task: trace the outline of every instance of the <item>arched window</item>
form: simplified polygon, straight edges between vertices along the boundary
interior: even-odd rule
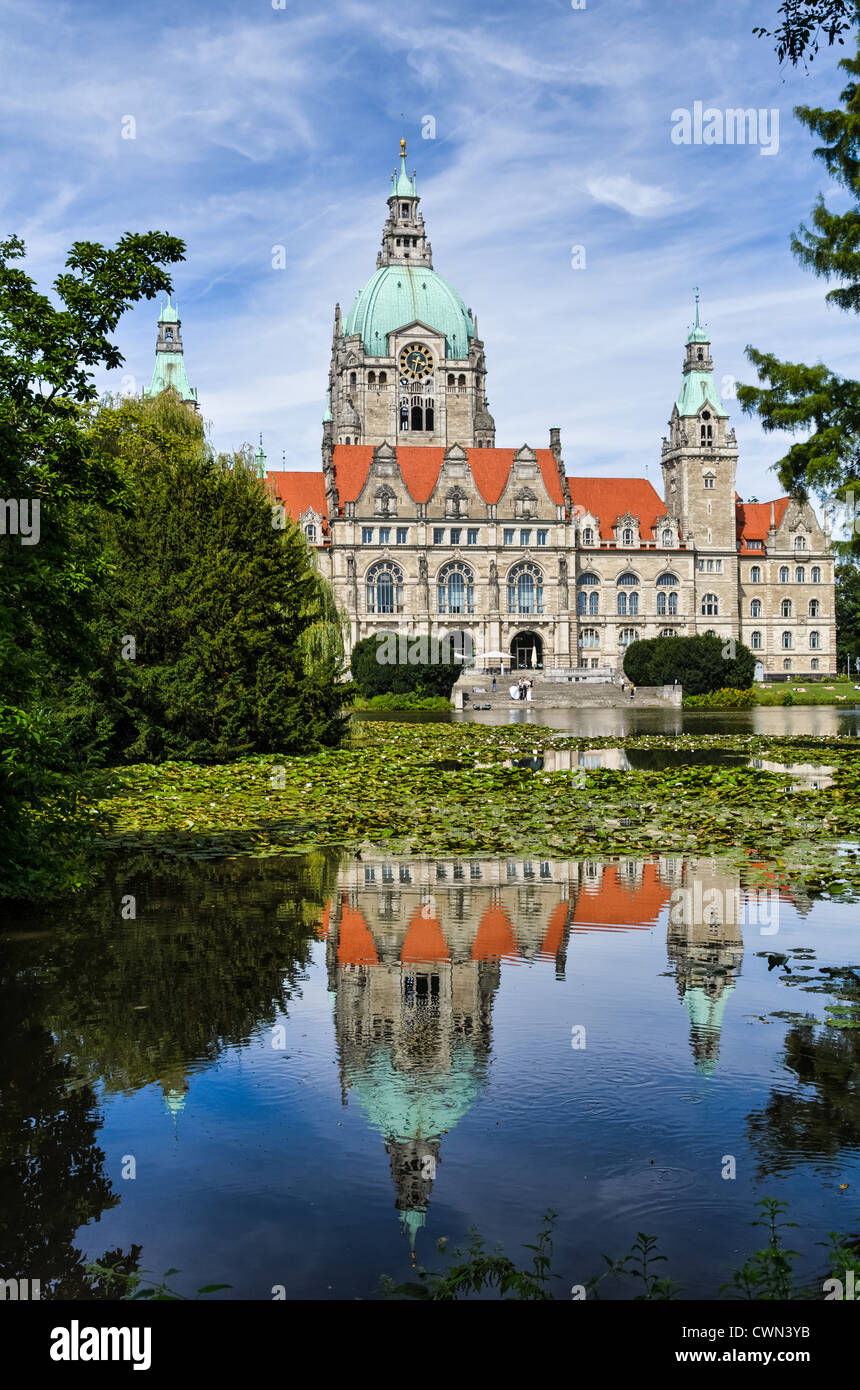
[[[622,542],[626,545],[633,545],[634,535],[633,529],[628,527],[623,530]]]
[[[617,613],[622,616],[626,616],[628,611],[627,600],[627,595],[625,591],[619,591],[617,595]]]
[[[350,373],[350,386],[357,386],[357,375],[354,371]]]
[[[753,565],[750,570],[750,583],[761,583],[761,568],[757,565]]]
[[[588,628],[584,628],[580,634],[579,643],[580,647],[589,648],[597,648],[600,642],[599,633],[596,629]]]
[[[779,583],[788,583],[790,574],[788,566],[781,566],[779,570]]]
[[[762,635],[760,631],[756,630],[751,633],[751,650],[760,650],[762,647]]]
[[[584,545],[592,545],[594,542],[594,533],[592,527],[585,527],[582,532],[582,541]]]
[[[784,618],[790,618],[792,615],[792,601],[789,599],[784,599],[781,603],[781,616]]]
[[[465,390],[466,386],[466,379],[465,374],[460,373],[458,377],[458,386],[460,390]]]
[[[639,579],[637,575],[628,571],[621,574],[617,580],[618,587],[634,587],[639,585]]]
[[[791,671],[792,667],[791,659],[787,658],[783,660],[783,670],[787,672]]]
[[[676,587],[679,583],[678,577],[669,571],[660,575],[657,579],[656,583],[658,587]]]
[[[165,340],[170,343],[173,343],[174,339],[174,336],[172,328],[167,328],[165,331]]]
[[[619,644],[625,648],[638,639],[638,633],[636,629],[626,628],[620,632]]]
[[[820,649],[820,633],[814,630],[809,633],[809,643],[810,649],[815,650]]]
[[[677,636],[677,632],[676,628],[666,627],[660,629],[659,636],[664,637],[673,637]]]
[[[664,591],[658,589],[657,598],[657,616],[663,616],[668,615],[673,616],[677,616],[678,610],[678,594],[674,591],[668,594]]]
[[[758,599],[753,599],[750,604],[750,616],[753,618],[760,618],[762,615],[762,602]]]
[[[580,616],[588,615],[597,617],[599,613],[599,577],[591,572],[581,576],[578,581],[577,611]],[[592,589],[586,594],[585,589]]]
[[[449,373],[447,376],[447,386],[450,388],[454,388],[455,384],[455,377],[453,373]]]
[[[403,612],[403,574],[398,566],[383,560],[371,566],[366,575],[366,601],[368,614]]]
[[[813,658],[810,663],[811,669],[813,671],[818,671],[819,667],[819,662],[817,658]]]
[[[808,608],[808,617],[817,618],[820,616],[820,600],[814,599],[809,601]]]
[[[703,481],[705,490],[715,490],[715,474],[709,473],[704,475]]]
[[[310,542],[315,543],[317,539],[317,529],[315,523],[309,523],[304,526],[305,535]]]
[[[701,612],[703,616],[719,616],[719,603],[717,595],[712,593],[708,593],[703,596],[701,604]]]
[[[782,648],[789,651],[792,647],[792,633],[788,630],[782,631],[781,642]]]
[[[805,566],[797,566],[795,569],[795,583],[805,583]]]
[[[662,543],[664,547],[671,547],[675,541],[671,530],[665,529],[662,534]]]
[[[821,583],[821,570],[819,566],[812,566],[811,571],[811,583]]]
[[[704,410],[701,415],[700,428],[700,443],[702,447],[713,444],[713,429],[710,412]]]
[[[474,576],[470,567],[460,562],[450,562],[441,569],[437,577],[437,596],[438,610],[440,614],[448,614],[472,613],[474,609]]]
[[[368,385],[376,385],[376,375],[375,371],[368,371]]]
[[[387,373],[384,371],[380,371],[378,380],[380,385],[384,385],[387,384]]]
[[[530,563],[523,563],[511,570],[508,577],[508,611],[516,614],[541,614],[543,610],[543,574],[539,567]]]
[[[795,539],[795,550],[798,552],[806,550],[806,540],[804,536],[798,535]]]

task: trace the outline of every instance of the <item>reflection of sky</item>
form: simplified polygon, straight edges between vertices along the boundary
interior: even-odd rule
[[[457,1242],[472,1223],[510,1250],[533,1237],[547,1205],[561,1212],[555,1263],[569,1285],[601,1269],[601,1253],[621,1254],[641,1228],[659,1235],[673,1274],[702,1295],[727,1276],[749,1236],[754,1200],[767,1193],[789,1198],[800,1228],[791,1241],[812,1259],[815,1240],[844,1219],[835,1184],[850,1180],[851,1162],[835,1165],[831,1181],[793,1171],[756,1189],[745,1134],[746,1116],[765,1105],[774,1086],[794,1090],[778,1059],[784,1024],[759,1022],[777,1008],[817,1008],[818,997],[787,990],[756,951],[774,949],[774,940],[746,927],[744,966],[723,1013],[718,1065],[710,1077],[697,1072],[690,1049],[690,1019],[666,960],[666,910],[652,930],[573,934],[564,981],[556,979],[552,960],[504,961],[492,1011],[492,1047],[485,1084],[449,1117],[456,1121],[445,1136],[419,1256],[432,1264],[434,1241],[443,1234]],[[175,1127],[157,1086],[109,1102],[100,1140],[121,1205],[80,1238],[94,1255],[115,1244],[143,1243],[145,1266],[158,1272],[177,1265],[179,1288],[224,1281],[241,1297],[268,1297],[271,1285],[283,1283],[289,1296],[335,1297],[372,1296],[378,1273],[408,1275],[408,1250],[400,1234],[388,1164],[379,1133],[352,1092],[341,1102],[332,1011],[321,942],[301,994],[290,1003],[285,1051],[272,1050],[268,1029],[203,1072],[189,1068],[186,1104]],[[849,906],[816,906],[804,921],[782,903],[778,947],[814,945],[821,963],[845,961],[857,910]],[[719,1176],[724,1154],[738,1157],[738,1180],[728,1183]],[[119,1178],[123,1154],[138,1159],[134,1183]],[[571,1028],[586,1027],[586,1049],[571,1049]]]

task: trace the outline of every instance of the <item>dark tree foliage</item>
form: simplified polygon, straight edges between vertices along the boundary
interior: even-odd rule
[[[758,415],[765,432],[784,431],[796,438],[776,467],[782,485],[798,497],[811,490],[823,495],[831,492],[849,502],[851,520],[855,518],[860,489],[860,383],[831,371],[825,364],[809,365],[777,359],[775,355],[747,347],[747,355],[757,371],[761,386],[739,386],[737,395],[745,412]],[[860,85],[860,54],[839,63],[852,79],[841,93],[839,110],[797,107],[795,115],[822,143],[814,152],[826,168],[831,179],[847,191],[851,201],[840,211],[832,211],[820,196],[808,225],[802,225],[792,239],[792,249],[799,262],[824,280],[836,282],[825,298],[839,309],[860,312]],[[852,541],[838,544],[857,550],[856,531]]]
[[[0,896],[34,896],[79,885],[87,871],[79,849],[86,818],[82,816],[71,772],[81,751],[71,744],[61,697],[73,675],[87,665],[92,652],[88,622],[102,566],[101,550],[79,531],[74,518],[81,505],[111,506],[117,490],[117,478],[105,458],[94,458],[86,443],[82,414],[95,397],[92,368],[121,366],[123,359],[111,336],[128,305],[172,288],[167,267],[183,258],[184,243],[161,232],[124,236],[114,249],[83,241],[72,246],[64,272],[54,281],[54,299],[40,293],[17,263],[25,256],[25,245],[15,236],[0,242],[0,499],[4,520],[0,542],[0,846]],[[24,543],[21,519],[25,516],[32,543]]]
[[[389,634],[379,634],[360,640],[353,648],[350,661],[353,678],[360,694],[365,697],[389,693],[448,697],[463,668],[460,663],[452,662],[412,661],[390,660],[394,645]],[[405,655],[420,655],[419,639],[410,636]],[[445,656],[444,644],[440,643],[440,655]],[[402,655],[401,644],[397,644],[398,655]],[[432,654],[428,643],[425,656]]]
[[[199,419],[169,391],[152,401],[132,399],[103,407],[93,419],[91,439],[94,452],[111,460],[122,482],[121,506],[106,513],[94,507],[81,522],[100,536],[106,560],[94,624],[99,649],[94,665],[78,688],[78,723],[87,738],[100,743],[108,761],[226,761],[248,753],[297,753],[336,745],[343,735],[351,689],[340,681],[343,654],[333,596],[316,569],[299,526],[274,512],[265,486],[240,455],[227,460],[212,454]]]
[[[845,44],[843,36],[857,21],[857,0],[784,0],[777,12],[782,21],[774,31],[761,26],[754,27],[753,32],[756,36],[776,39],[775,48],[780,65],[786,60],[794,67],[801,61],[812,60],[819,51],[821,41],[826,39],[828,46]]]
[[[836,595],[835,610],[837,634],[837,650],[840,667],[847,659],[850,664],[850,673],[856,674],[856,663],[860,655],[860,565],[854,558],[836,565]]]
[[[691,637],[662,637],[634,642],[627,648],[624,659],[624,673],[635,685],[652,686],[672,684],[677,679],[686,695],[707,694],[723,688],[746,689],[752,685],[756,658],[744,644],[734,643],[734,656],[724,656],[725,640],[716,636],[700,635]]]

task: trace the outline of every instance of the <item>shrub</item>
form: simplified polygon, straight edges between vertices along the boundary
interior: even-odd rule
[[[668,685],[677,680],[687,695],[701,695],[727,688],[746,689],[752,685],[755,665],[753,653],[742,643],[733,643],[734,656],[724,657],[724,639],[715,636],[701,635],[692,637],[663,637],[638,641],[628,646],[624,659],[624,673],[635,684],[645,686]]]
[[[686,696],[683,701],[683,707],[690,709],[744,709],[753,707],[758,703],[756,693],[753,689],[724,688],[717,691],[700,695]]]
[[[441,651],[433,651],[434,645],[425,636],[415,635],[398,639],[391,633],[380,633],[361,640],[355,644],[350,660],[352,675],[359,693],[366,698],[390,693],[448,697],[462,669],[461,663],[427,660],[434,655],[446,655],[443,644],[435,644]]]

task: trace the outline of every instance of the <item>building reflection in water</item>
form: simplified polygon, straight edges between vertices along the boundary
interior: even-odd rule
[[[664,911],[668,921],[668,955],[690,1023],[691,1046],[697,1069],[709,1074],[716,1067],[723,1013],[741,969],[744,904],[736,876],[720,872],[714,861],[662,858],[613,862],[449,859],[404,861],[364,855],[341,869],[337,895],[327,906],[319,932],[326,942],[328,981],[332,993],[343,1104],[352,1093],[385,1143],[401,1224],[414,1258],[416,1235],[425,1222],[445,1136],[470,1109],[487,1081],[492,1042],[492,1010],[504,958],[551,967],[563,981],[572,937],[653,930]]]

